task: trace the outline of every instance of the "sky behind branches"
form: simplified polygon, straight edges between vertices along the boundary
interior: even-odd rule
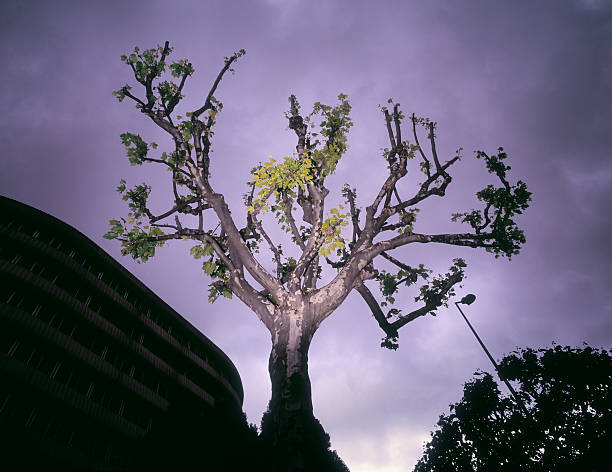
[[[259,423],[270,394],[267,366],[270,344],[268,330],[236,299],[207,304],[207,282],[199,264],[188,255],[189,245],[174,244],[161,250],[153,261],[139,265],[121,256],[117,242],[103,239],[109,220],[127,212],[115,188],[122,177],[133,185],[146,180],[154,185],[152,200],[161,210],[168,201],[167,174],[154,168],[130,168],[118,135],[127,130],[166,146],[169,140],[128,102],[119,103],[110,93],[134,79],[119,57],[137,45],[144,49],[170,40],[176,58],[189,57],[197,70],[185,89],[185,111],[200,106],[225,57],[244,47],[248,53],[237,62],[235,75],[226,76],[215,95],[226,105],[218,120],[213,145],[212,184],[224,193],[237,220],[245,220],[241,200],[251,168],[259,162],[293,154],[296,142],[282,113],[288,109],[287,96],[295,93],[307,113],[315,100],[332,104],[340,91],[349,95],[354,112],[348,152],[327,186],[338,191],[345,182],[357,187],[359,204],[366,205],[383,181],[386,170],[380,149],[389,145],[379,105],[391,97],[408,113],[427,116],[438,123],[438,154],[451,158],[458,147],[464,147],[464,158],[450,170],[454,178],[445,198],[423,205],[415,229],[418,233],[467,229],[449,222],[451,213],[478,207],[474,193],[492,181],[474,156],[476,148],[492,153],[501,145],[508,151],[512,182],[522,178],[534,194],[532,206],[519,221],[528,238],[523,252],[511,261],[496,259],[482,250],[448,247],[406,247],[393,254],[411,265],[424,264],[439,272],[447,269],[454,257],[466,258],[468,277],[458,294],[473,292],[479,299],[466,311],[496,358],[518,346],[547,346],[553,343],[612,347],[612,299],[609,274],[612,189],[612,2],[602,0],[494,1],[224,1],[6,1],[0,7],[0,54],[4,72],[0,87],[0,192],[56,216],[89,236],[222,348],[236,364],[245,386],[245,409],[251,422]],[[488,362],[454,309],[441,309],[438,316],[422,318],[402,328],[399,351],[391,352],[378,347],[383,334],[356,293],[318,330],[309,355],[315,413],[332,437],[332,444],[353,472],[411,470],[440,413],[460,397],[463,382],[478,368],[489,369]],[[408,312],[415,294],[408,292],[400,300]],[[419,182],[416,167],[406,181]]]

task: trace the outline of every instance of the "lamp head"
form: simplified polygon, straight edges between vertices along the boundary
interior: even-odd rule
[[[465,296],[458,302],[462,304],[470,305],[476,300],[476,296],[473,294],[469,294]]]

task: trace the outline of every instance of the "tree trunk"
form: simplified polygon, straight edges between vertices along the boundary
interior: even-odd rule
[[[272,387],[272,396],[268,409],[262,420],[262,436],[271,448],[274,461],[273,470],[281,472],[330,471],[347,470],[334,465],[343,463],[334,452],[329,451],[329,437],[313,414],[311,387],[308,371],[308,351],[314,330],[307,314],[291,311],[280,316],[272,340],[273,344],[269,362],[269,370]]]

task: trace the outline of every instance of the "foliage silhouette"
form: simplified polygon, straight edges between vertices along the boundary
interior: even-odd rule
[[[589,347],[579,348],[557,345],[547,349],[519,349],[504,357],[500,364],[500,370],[507,380],[517,383],[516,391],[529,410],[528,417],[511,397],[502,395],[495,380],[489,373],[477,372],[475,378],[465,384],[463,400],[450,406],[450,414],[439,417],[438,426],[415,468],[415,472],[467,471],[524,471],[531,472],[578,471],[601,472],[610,470],[609,448],[612,444],[612,357],[609,351]]]
[[[134,453],[129,472],[207,471],[214,470],[233,472],[285,472],[288,459],[283,445],[277,447],[258,434],[255,425],[248,425],[245,417],[237,417],[234,411],[226,411],[222,408],[195,414],[199,407],[183,400],[179,403],[171,403],[168,413],[159,419]],[[334,451],[330,450],[329,437],[319,424],[318,429],[306,433],[305,449],[307,453],[304,470],[338,472],[349,472],[347,467]]]

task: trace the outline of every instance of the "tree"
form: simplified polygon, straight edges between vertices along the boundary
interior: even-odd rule
[[[465,384],[463,400],[450,406],[450,414],[441,416],[437,424],[439,428],[434,432],[414,470],[418,472],[451,471],[566,471],[609,471],[609,447],[612,442],[612,357],[609,351],[587,347],[580,349],[567,346],[556,346],[546,349],[520,349],[503,358],[499,369],[507,379],[518,383],[518,395],[527,408],[529,415],[509,396],[502,396],[491,374],[481,372],[471,381]]]
[[[324,444],[328,439],[313,414],[307,363],[309,344],[319,325],[339,307],[351,291],[356,290],[365,300],[384,335],[382,347],[397,349],[399,329],[414,319],[432,313],[454,294],[453,287],[464,279],[465,261],[455,258],[449,272],[433,277],[424,265],[412,266],[399,260],[390,251],[412,243],[433,243],[484,248],[498,257],[517,254],[525,238],[513,219],[529,206],[530,194],[522,181],[512,185],[507,179],[506,154],[501,147],[493,156],[478,150],[475,155],[500,182],[499,186],[489,185],[476,194],[485,208],[453,214],[452,220],[469,224],[471,231],[451,234],[423,234],[413,231],[420,203],[433,196],[444,196],[451,179],[448,169],[460,159],[460,150],[449,161],[441,162],[436,149],[436,122],[413,115],[409,118],[412,140],[401,137],[404,114],[392,99],[381,109],[391,146],[382,152],[389,173],[374,200],[362,211],[357,202],[356,190],[347,184],[340,190],[349,209],[340,206],[326,210],[326,181],[347,151],[347,135],[352,124],[348,97],[341,93],[335,106],[315,102],[311,113],[304,116],[296,96],[289,96],[288,125],[297,137],[296,153],[279,161],[273,159],[253,167],[244,200],[246,211],[243,225],[227,205],[224,195],[216,192],[211,182],[210,157],[214,125],[223,105],[215,96],[220,81],[244,53],[244,49],[228,57],[199,108],[178,116],[174,111],[183,98],[183,87],[195,70],[188,60],[168,61],[171,50],[167,41],[164,45],[122,56],[145,95],[140,97],[128,84],[113,92],[119,100],[131,99],[139,110],[169,135],[172,149],[154,155],[158,146],[129,131],[121,135],[131,165],[156,164],[168,169],[172,185],[169,208],[155,213],[147,203],[151,188],[146,182],[129,189],[123,179],[117,189],[129,206],[128,217],[110,221],[111,229],[104,237],[121,241],[122,253],[145,263],[168,240],[195,240],[190,254],[203,261],[203,270],[210,276],[209,299],[212,303],[220,296],[238,296],[270,331],[273,345],[268,366],[273,390],[268,412],[262,421],[262,433],[286,460],[285,470],[304,470],[312,453],[305,438],[319,437],[313,444]],[[409,313],[392,306],[399,287],[416,284],[419,279],[424,281],[415,300],[422,305]],[[424,179],[409,198],[402,197],[398,183],[407,175],[409,162],[416,160]],[[280,246],[264,226],[272,217],[287,236],[287,245]],[[326,283],[318,287],[325,264],[337,273]],[[380,303],[365,282],[376,280],[383,297]],[[376,268],[374,260],[382,259],[394,270]],[[421,129],[425,130],[429,151],[419,143]],[[352,236],[344,238],[343,228],[351,224]],[[297,207],[302,211],[301,221],[294,213]],[[271,257],[271,266],[264,258]]]

